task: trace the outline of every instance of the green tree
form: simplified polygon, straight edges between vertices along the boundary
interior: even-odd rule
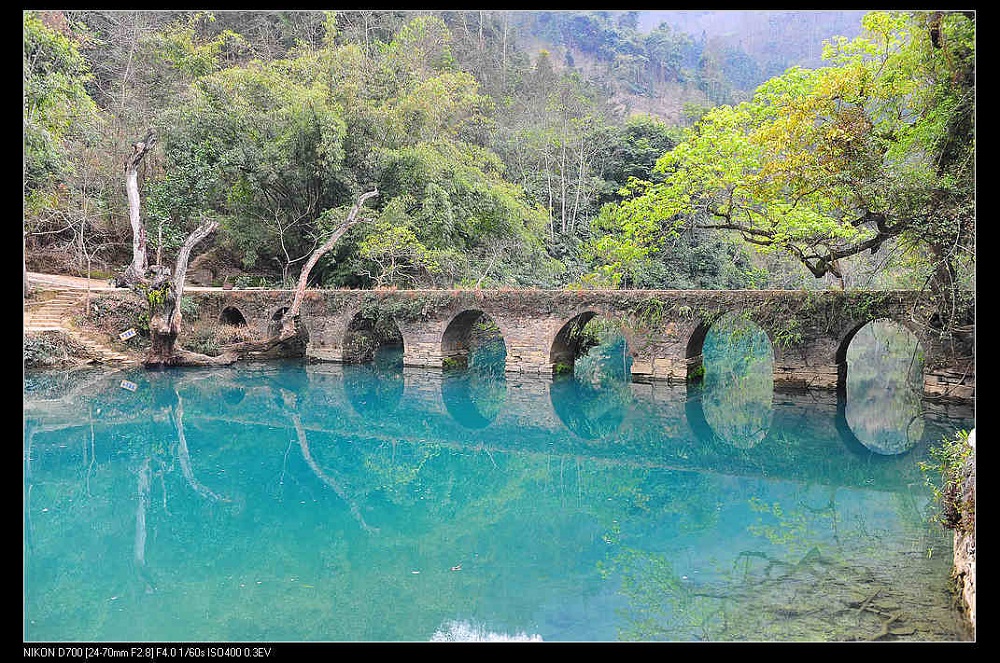
[[[339,41],[337,15],[327,19],[327,36],[320,45],[302,44],[287,59],[236,66],[199,76],[189,96],[164,116],[163,144],[170,163],[155,199],[157,214],[180,218],[202,205],[221,218],[226,242],[241,258],[245,268],[261,269],[278,264],[287,281],[294,266],[308,255],[322,233],[319,218],[324,211],[345,205],[354,191],[378,186],[381,222],[368,232],[352,231],[316,269],[317,282],[333,285],[438,283],[438,279],[483,280],[477,264],[514,282],[524,278],[493,260],[462,260],[461,254],[487,253],[487,247],[516,245],[517,250],[491,256],[511,265],[541,262],[541,211],[528,203],[523,191],[505,179],[503,162],[483,144],[491,123],[492,105],[472,76],[454,66],[447,26],[435,16],[416,16],[377,49]]]
[[[26,198],[54,185],[71,167],[72,158],[68,152],[66,142],[85,133],[86,128],[96,119],[97,108],[85,88],[90,75],[88,65],[81,56],[70,26],[60,17],[51,17],[55,27],[46,26],[38,12],[23,13],[23,87],[22,91],[23,113],[23,194]]]
[[[933,292],[946,303],[955,301],[960,268],[971,266],[974,249],[974,36],[974,18],[963,13],[873,13],[864,18],[865,36],[828,45],[826,56],[832,65],[815,70],[793,69],[759,87],[751,101],[710,110],[694,127],[688,138],[660,159],[654,172],[664,179],[639,186],[616,214],[626,230],[639,241],[669,235],[684,223],[732,231],[762,250],[787,252],[818,277],[843,274],[839,262],[898,239],[922,257]]]
[[[24,215],[23,238],[23,270],[25,277],[28,269],[28,248],[54,245],[66,247],[75,254],[79,266],[89,271],[91,260],[101,249],[102,239],[94,230],[91,215],[101,207],[93,199],[94,180],[89,168],[95,156],[91,146],[101,120],[99,110],[86,89],[90,76],[89,68],[79,51],[80,36],[58,12],[43,14],[28,11],[23,14],[22,89],[22,203]],[[27,278],[24,278],[24,293],[28,291]]]
[[[416,278],[416,273],[422,270],[433,272],[438,270],[437,264],[433,261],[428,250],[420,243],[412,229],[405,225],[393,225],[383,223],[373,226],[372,231],[360,245],[359,257],[375,265],[378,271],[367,272],[376,287],[403,284]]]
[[[197,206],[221,217],[230,243],[246,268],[263,268],[277,262],[285,280],[290,280],[290,268],[309,254],[317,242],[316,222],[321,212],[349,200],[351,184],[343,173],[345,124],[339,107],[331,99],[328,89],[319,82],[298,82],[288,61],[226,69],[198,79],[191,101],[165,115],[164,149],[170,162],[159,199],[165,201],[159,212],[182,218]]]

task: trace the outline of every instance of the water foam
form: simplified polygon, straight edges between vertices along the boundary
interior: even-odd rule
[[[482,625],[474,624],[466,620],[448,620],[440,626],[430,639],[434,642],[539,642],[543,640],[539,634],[529,635],[523,631],[515,634],[500,633],[488,630]]]

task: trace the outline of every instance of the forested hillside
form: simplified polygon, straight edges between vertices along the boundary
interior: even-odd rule
[[[974,14],[877,14],[863,26],[861,12],[838,12],[828,25],[818,13],[767,17],[765,12],[679,12],[654,12],[349,10],[216,12],[68,10],[24,12],[24,237],[26,269],[112,278],[129,264],[134,250],[123,166],[139,140],[149,144],[137,171],[142,223],[151,263],[169,265],[192,228],[211,219],[220,228],[195,253],[192,276],[213,284],[292,286],[306,261],[364,192],[376,191],[359,222],[311,272],[313,284],[328,287],[600,287],[633,288],[922,287],[967,291],[974,286]],[[714,29],[735,16],[748,22]]]

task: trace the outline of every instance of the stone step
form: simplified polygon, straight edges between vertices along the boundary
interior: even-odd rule
[[[39,302],[34,302],[24,310],[24,332],[62,331],[86,348],[96,361],[108,363],[115,362],[133,362],[132,358],[107,346],[95,339],[72,328],[71,319],[79,310],[82,293],[70,291],[58,291],[51,297]]]

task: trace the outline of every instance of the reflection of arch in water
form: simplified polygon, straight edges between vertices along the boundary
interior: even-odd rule
[[[241,387],[231,386],[222,386],[220,389],[219,396],[221,401],[230,406],[238,406],[244,400],[246,393],[245,389]]]
[[[445,374],[441,388],[443,402],[450,415],[464,427],[472,429],[483,429],[495,420],[506,401],[507,388],[505,375],[469,370],[471,371],[450,371]]]
[[[599,382],[605,378],[620,379],[626,382],[631,381],[631,367],[632,359],[625,334],[620,329],[612,334],[607,328],[594,332],[593,328],[606,320],[595,311],[587,310],[572,317],[561,327],[554,337],[550,347],[550,363],[554,375],[576,374],[578,362],[584,357],[588,357],[586,369],[588,379]],[[594,325],[588,328],[593,321]]]
[[[393,317],[381,311],[360,311],[352,317],[345,333],[343,345],[343,362],[348,363],[367,363],[375,360],[398,355],[401,364],[402,360],[403,337]],[[381,352],[386,348],[392,348],[394,352]]]
[[[766,333],[760,326],[744,318],[729,313],[710,325],[700,325],[689,341],[689,357],[697,356],[703,368],[697,388],[702,419],[717,438],[737,448],[746,449],[752,448],[764,440],[770,431],[773,420],[774,379],[773,374],[773,350]]]
[[[343,383],[346,396],[352,407],[357,413],[367,418],[375,418],[395,411],[402,399],[405,387],[401,360],[397,362],[381,362],[377,357],[374,361],[364,364],[344,365],[343,370]]]
[[[842,394],[838,395],[835,419],[835,427],[840,438],[847,450],[858,457],[867,459],[871,462],[889,462],[896,456],[879,453],[870,448],[856,436],[847,419],[847,400]]]
[[[460,312],[448,324],[442,336],[441,347],[443,363],[446,368],[475,368],[485,372],[504,373],[507,354],[506,342],[498,325],[490,316],[481,310],[471,309]]]
[[[577,380],[572,376],[564,375],[555,377],[549,386],[550,400],[557,415],[570,431],[585,439],[603,439],[614,435],[622,425],[632,400],[632,393],[630,384],[626,382],[611,383],[598,386]]]
[[[687,393],[684,405],[685,416],[690,429],[697,439],[705,443],[712,443],[716,442],[716,436],[705,416],[705,412],[702,403],[702,395],[703,391],[701,382],[689,383],[687,387]]]
[[[850,431],[852,438],[869,450],[879,455],[895,455],[908,452],[920,442],[924,435],[922,394],[923,386],[923,354],[917,337],[902,324],[890,320],[878,319],[859,325],[848,334],[837,351],[838,373],[838,417],[843,414],[842,424]]]

